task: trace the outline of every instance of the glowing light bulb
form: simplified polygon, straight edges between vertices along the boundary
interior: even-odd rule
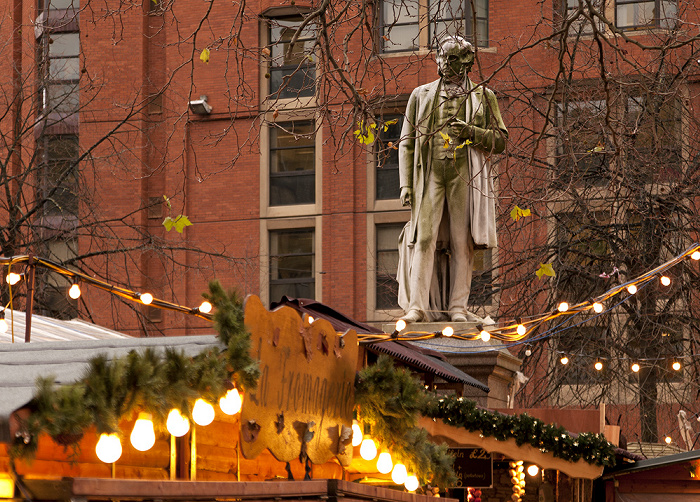
[[[691,258],[696,261],[700,260],[700,251],[696,250],[691,254]]]
[[[636,285],[632,284],[630,284],[627,288],[628,293],[632,295],[636,293],[637,291],[638,290]]]
[[[414,492],[420,485],[416,475],[412,474],[408,475],[404,483],[405,488],[410,492]]]
[[[531,476],[536,476],[539,472],[539,468],[537,465],[533,464],[530,464],[527,469],[527,473]]]
[[[204,426],[209,425],[214,419],[215,415],[215,411],[212,405],[201,398],[196,400],[192,412],[192,418],[197,425]]]
[[[485,330],[481,330],[480,335],[480,337],[483,342],[487,342],[490,340],[491,336],[489,332]]]
[[[531,348],[530,350],[529,348],[525,350],[525,355],[528,357],[532,355],[532,353]]]
[[[602,303],[598,302],[594,302],[593,304],[593,308],[594,312],[599,313],[600,313],[603,311],[603,307]]]
[[[81,291],[79,285],[76,283],[69,288],[68,294],[70,298],[75,300],[78,299],[81,295]]]
[[[309,316],[307,317],[309,324],[312,324],[315,320],[312,316]]]
[[[358,421],[353,421],[352,428],[353,435],[352,436],[352,446],[355,447],[359,446],[362,442],[363,436],[362,430],[357,422]]]
[[[399,332],[404,330],[406,327],[406,323],[403,319],[399,319],[396,323],[395,329]]]
[[[391,472],[393,467],[393,464],[390,453],[385,451],[385,452],[380,453],[377,462],[377,470],[383,474],[387,474]]]
[[[567,356],[562,356],[564,357],[561,357],[560,361],[562,365],[567,365],[569,361],[569,360]]]
[[[207,301],[203,301],[199,307],[198,306],[198,310],[202,313],[209,313],[211,312],[213,307],[211,303]]]
[[[671,280],[670,277],[666,276],[662,276],[660,279],[661,284],[664,286],[668,286],[671,284]]]
[[[601,371],[603,369],[603,365],[602,362],[598,361],[595,362],[594,366],[597,371]]]
[[[190,428],[190,424],[188,419],[181,414],[180,410],[176,409],[173,409],[169,412],[166,423],[166,427],[169,433],[175,437],[179,437],[184,436],[188,432]]]
[[[146,451],[153,447],[156,439],[151,414],[141,412],[138,416],[133,428],[130,438],[131,443],[134,448],[140,451]]]
[[[153,299],[153,298],[152,294],[148,293],[144,293],[140,295],[140,299],[143,304],[148,305],[152,303]]]
[[[664,440],[666,444],[669,444],[670,445],[672,441],[672,438],[668,436],[666,436]]]
[[[449,337],[453,336],[454,332],[454,329],[450,326],[446,326],[442,331],[442,335]]]
[[[633,363],[631,367],[632,371],[636,373],[640,371],[640,365],[637,363]]]
[[[121,457],[122,451],[122,446],[119,438],[117,434],[110,434],[103,433],[100,436],[95,449],[97,455],[100,460],[105,463],[114,463]]]
[[[361,444],[360,449],[360,456],[365,460],[369,461],[374,459],[377,455],[377,449],[376,445],[373,440],[369,436],[365,436]]]
[[[392,480],[395,484],[399,485],[404,484],[408,475],[407,470],[404,464],[398,463],[395,464],[391,474]]]
[[[561,302],[558,306],[559,313],[560,312],[565,312],[569,310],[569,304],[566,302]]]
[[[17,273],[11,272],[6,277],[6,282],[11,285],[15,285],[16,284],[21,280],[21,276]]]
[[[681,363],[677,361],[674,361],[672,365],[672,369],[676,371],[679,371],[681,368]]]
[[[242,399],[237,389],[234,388],[228,391],[226,395],[219,400],[219,405],[222,411],[223,412],[228,415],[234,415],[241,411],[242,405]]]
[[[522,324],[518,324],[517,328],[516,329],[517,334],[521,336],[525,335],[526,331],[527,331],[525,326]]]
[[[0,320],[0,333],[4,333],[8,331],[9,327],[7,321],[3,318],[1,319]]]

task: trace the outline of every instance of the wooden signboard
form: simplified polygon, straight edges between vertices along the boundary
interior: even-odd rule
[[[487,488],[492,486],[493,482],[493,465],[492,454],[481,448],[451,448],[448,450],[455,455],[454,467],[458,480],[456,488],[464,488],[468,487],[479,488]]]
[[[261,375],[257,390],[246,393],[241,414],[241,452],[246,459],[253,459],[267,447],[277,460],[286,462],[296,458],[308,459],[315,464],[322,464],[335,457],[346,467],[352,460],[351,431],[354,402],[354,385],[358,348],[356,331],[351,330],[340,336],[328,321],[320,319],[310,324],[306,315],[303,320],[299,313],[290,307],[283,307],[271,312],[264,307],[257,296],[248,296],[244,306],[245,324],[252,336],[252,355],[259,360]]]

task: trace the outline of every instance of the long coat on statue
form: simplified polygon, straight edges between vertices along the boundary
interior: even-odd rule
[[[475,127],[475,137],[472,145],[467,147],[467,157],[469,164],[470,210],[471,233],[475,249],[493,248],[497,246],[496,228],[495,193],[490,158],[493,153],[500,153],[504,150],[507,130],[501,116],[495,94],[490,89],[475,85],[467,79],[469,95],[466,105],[466,121]],[[409,99],[403,124],[399,146],[399,168],[400,186],[412,188],[411,220],[406,226],[399,240],[399,267],[397,277],[399,284],[399,305],[406,310],[410,292],[408,287],[412,249],[416,241],[416,224],[425,192],[424,188],[432,167],[430,143],[433,132],[433,119],[442,79],[415,88]],[[431,308],[437,311],[444,310],[448,293],[443,286],[447,260],[435,256],[434,279],[431,283]],[[445,236],[445,232],[441,231],[438,240]],[[442,242],[444,249],[449,243]]]

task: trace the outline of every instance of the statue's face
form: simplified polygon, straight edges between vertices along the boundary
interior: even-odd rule
[[[456,81],[460,81],[464,79],[473,66],[474,60],[474,53],[463,47],[453,44],[443,47],[442,60],[442,74],[445,78]]]

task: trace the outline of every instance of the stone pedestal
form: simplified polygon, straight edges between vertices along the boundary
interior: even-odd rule
[[[522,360],[511,354],[500,341],[492,339],[487,343],[480,340],[460,340],[453,337],[442,337],[411,343],[417,346],[437,351],[443,354],[449,363],[488,386],[490,391],[486,397],[482,391],[470,386],[465,386],[463,396],[475,400],[479,405],[489,408],[506,408],[509,391],[509,387],[512,382],[516,371],[520,369]],[[456,334],[476,331],[476,323],[432,322],[434,323],[410,323],[402,333],[430,333],[441,332],[447,326],[451,326]],[[390,333],[395,329],[395,324],[387,324],[382,327],[385,332]],[[485,326],[486,331],[490,328]]]

